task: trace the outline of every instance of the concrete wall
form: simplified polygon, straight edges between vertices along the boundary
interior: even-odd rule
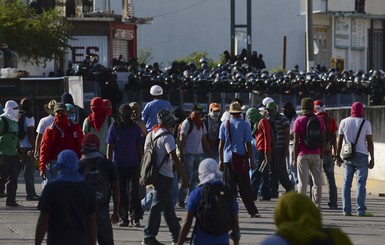
[[[374,168],[371,170],[369,170],[367,185],[367,193],[385,193],[385,128],[385,106],[372,106],[370,107],[365,107],[365,119],[371,122],[372,128],[374,144],[375,164]],[[340,121],[346,117],[350,116],[350,108],[342,108],[338,109],[331,109],[327,112],[336,119],[338,126]],[[335,167],[335,174],[336,178],[337,186],[341,188],[343,183],[343,166],[341,167]],[[354,182],[354,187],[356,186]]]

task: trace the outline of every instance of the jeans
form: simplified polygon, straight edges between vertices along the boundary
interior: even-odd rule
[[[265,200],[269,200],[271,199],[269,174],[270,164],[269,165],[268,163],[263,172],[260,172],[259,169],[261,164],[265,158],[265,156],[264,151],[257,151],[257,155],[258,157],[256,167],[257,168],[253,170],[251,177],[251,187],[253,195],[253,198],[256,199],[259,197]]]
[[[35,170],[34,159],[32,159],[32,157],[27,155],[27,152],[31,150],[31,148],[21,148],[21,152],[20,157],[22,162],[22,166],[20,164],[19,173],[22,169],[24,173],[24,178],[27,196],[28,197],[32,197],[36,196],[35,185],[34,187],[35,179]]]
[[[311,177],[314,184],[311,191],[312,195],[312,199],[315,205],[319,208],[321,208],[322,186],[321,164],[321,160],[320,155],[316,154],[305,154],[307,155],[298,156],[297,162],[298,176],[298,193],[306,194],[307,189],[309,172],[310,172]]]
[[[178,197],[178,184],[179,180],[178,175],[176,171],[174,171],[174,176],[172,185],[171,198],[173,206],[175,207]],[[149,211],[153,199],[154,191],[155,190],[151,190],[142,198],[141,203],[143,211]]]
[[[355,174],[356,176],[357,188],[356,203],[356,210],[357,214],[362,215],[365,213],[366,207],[365,200],[366,202],[366,183],[368,175],[368,156],[364,154],[356,152],[355,156],[352,160],[348,161],[344,160],[344,181],[342,189],[342,196],[343,212],[347,213],[351,213],[352,206],[351,205],[351,193],[352,181]]]
[[[11,205],[15,203],[16,203],[16,196],[18,175],[19,163],[19,158],[16,154],[16,156],[8,156],[0,155],[0,190],[3,194],[5,190],[6,187],[7,198],[6,199],[6,205]]]
[[[198,175],[198,168],[200,163],[203,159],[203,154],[185,154],[184,159],[184,170],[190,182],[190,186],[189,190],[185,188],[180,187],[178,197],[178,202],[183,203],[185,202],[185,200],[188,191],[190,192],[195,189],[199,182]]]
[[[287,170],[285,158],[284,153],[284,149],[283,147],[281,148],[276,148],[272,149],[271,156],[272,154],[272,160],[270,164],[270,176],[271,196],[277,198],[278,198],[278,193],[279,183],[285,188],[286,192],[290,191],[294,188],[289,178],[289,176]]]
[[[110,216],[109,210],[108,206],[107,208],[102,208],[97,210],[96,214],[97,224],[97,240],[99,245],[114,245],[113,237],[113,233]]]
[[[136,222],[143,218],[143,212],[140,201],[139,194],[139,166],[133,166],[135,167],[126,168],[118,167],[119,178],[120,194],[120,207],[122,211],[122,220],[128,221],[129,219],[128,214],[130,214],[132,220]]]
[[[178,199],[178,193],[179,185],[178,187],[179,182],[179,178],[177,172],[178,171],[174,171],[173,176],[174,174],[173,181],[171,194],[171,198],[174,208],[176,204]]]
[[[167,177],[160,174],[159,173],[158,178],[154,184],[153,200],[149,211],[146,225],[144,229],[144,240],[148,239],[155,238],[159,231],[161,220],[161,214],[162,214],[172,236],[172,242],[177,242],[180,230],[180,225],[175,213],[175,208],[172,203],[171,196],[170,194],[172,189],[173,178]]]
[[[337,207],[337,189],[335,181],[334,170],[334,164],[333,159],[329,154],[325,153],[324,152],[323,159],[323,169],[325,173],[328,182],[329,190],[329,199],[328,206],[331,207]],[[312,189],[313,183],[311,179],[310,180],[310,189]]]

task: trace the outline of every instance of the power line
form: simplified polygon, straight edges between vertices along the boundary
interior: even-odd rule
[[[172,11],[157,15],[153,16],[154,18],[159,17],[165,16],[168,15],[173,14],[184,11],[185,10],[192,8],[203,3],[209,1],[207,0],[203,0],[201,1],[196,3],[179,9]]]

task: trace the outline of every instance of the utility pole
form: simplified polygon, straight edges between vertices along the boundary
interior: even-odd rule
[[[311,67],[314,67],[314,60],[313,31],[313,0],[307,0],[306,5],[306,33],[307,31],[306,40],[306,69],[309,73]]]

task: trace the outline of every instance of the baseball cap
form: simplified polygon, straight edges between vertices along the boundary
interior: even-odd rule
[[[82,142],[82,147],[88,150],[98,150],[100,145],[100,141],[97,135],[93,133],[88,133],[83,137]]]
[[[266,110],[266,105],[271,102],[275,102],[273,101],[275,100],[270,97],[267,97],[263,99],[261,104],[258,109],[261,110]]]
[[[54,107],[54,112],[56,112],[60,110],[68,111],[67,110],[67,109],[65,105],[66,104],[60,103],[56,103]]]
[[[209,109],[213,111],[220,111],[220,105],[219,107],[218,103],[214,102],[209,105]]]
[[[195,111],[202,112],[203,111],[203,107],[201,105],[197,104],[191,109],[191,111]]]

